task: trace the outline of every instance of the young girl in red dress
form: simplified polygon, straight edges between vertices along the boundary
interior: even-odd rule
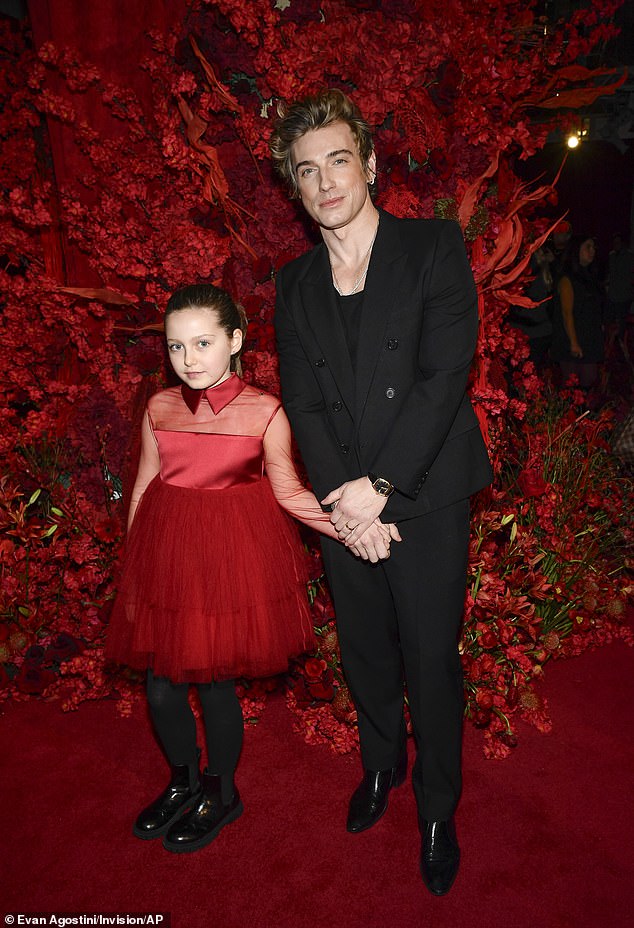
[[[159,392],[149,400],[143,423],[140,463],[130,505],[126,555],[106,648],[107,657],[148,671],[147,694],[153,724],[172,768],[169,786],[137,817],[133,833],[144,840],[162,836],[165,848],[176,853],[201,849],[244,811],[233,777],[242,746],[243,719],[233,680],[239,677],[262,677],[286,670],[289,658],[311,648],[314,640],[306,593],[306,561],[296,528],[280,506],[308,525],[336,539],[337,533],[312,493],[301,486],[292,462],[289,423],[278,399],[244,383],[235,373],[247,322],[227,293],[209,284],[182,288],[170,298],[165,315],[165,333],[170,361],[182,384]],[[195,722],[188,700],[189,684],[197,684],[204,715],[208,767],[200,777]]]

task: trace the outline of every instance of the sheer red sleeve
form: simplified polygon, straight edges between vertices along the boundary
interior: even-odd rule
[[[291,455],[291,432],[289,422],[283,410],[280,406],[273,416],[264,435],[264,457],[265,471],[269,479],[277,502],[287,511],[301,522],[320,532],[338,540],[338,536],[329,518],[329,514],[323,511],[314,494],[302,485],[297,474]]]
[[[135,482],[131,496],[128,518],[128,531],[132,524],[138,505],[147,487],[151,481],[160,471],[160,461],[157,442],[153,432],[147,409],[143,418],[141,433],[141,447],[139,465]]]

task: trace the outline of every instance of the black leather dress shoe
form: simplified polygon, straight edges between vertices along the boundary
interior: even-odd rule
[[[422,838],[421,857],[421,873],[426,886],[432,894],[440,896],[449,892],[456,878],[460,861],[460,851],[456,835],[454,820],[444,821],[423,821],[421,825]]]
[[[168,850],[175,853],[184,853],[199,850],[211,842],[226,825],[236,820],[243,813],[243,806],[238,791],[234,787],[234,794],[230,803],[226,804],[222,802],[221,791],[221,777],[203,773],[203,790],[198,801],[190,811],[172,825],[163,840],[163,846]]]
[[[171,779],[165,790],[148,806],[139,814],[133,827],[134,835],[145,840],[150,840],[165,834],[170,826],[196,801],[200,794],[201,789],[198,770],[188,765],[177,765],[171,767]]]
[[[358,833],[368,829],[378,822],[387,809],[389,792],[394,787],[400,786],[405,780],[407,769],[407,752],[405,748],[401,754],[397,766],[383,771],[374,771],[366,770],[362,780],[350,799],[346,830],[351,833]]]

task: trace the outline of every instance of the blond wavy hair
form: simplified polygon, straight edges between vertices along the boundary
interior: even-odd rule
[[[292,144],[307,133],[327,126],[337,121],[344,122],[349,126],[356,143],[364,172],[368,166],[369,159],[374,149],[370,127],[353,101],[339,89],[327,89],[290,104],[280,102],[277,108],[278,118],[269,143],[275,170],[288,186],[291,196],[296,197],[300,194],[292,159]]]

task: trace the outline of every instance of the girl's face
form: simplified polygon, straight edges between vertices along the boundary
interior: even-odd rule
[[[220,383],[230,376],[231,356],[240,350],[242,343],[242,332],[237,328],[230,337],[219,324],[216,310],[201,308],[179,310],[170,314],[165,321],[165,330],[169,357],[173,368],[180,379],[194,389],[202,390]]]
[[[594,260],[596,252],[596,247],[593,239],[588,239],[581,244],[579,252],[579,263],[581,267],[588,267]]]

